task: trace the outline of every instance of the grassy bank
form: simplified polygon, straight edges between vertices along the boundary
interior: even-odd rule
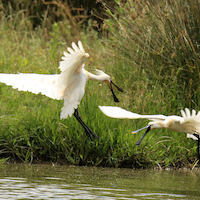
[[[97,105],[116,105],[137,113],[146,114],[157,114],[161,113],[167,115],[175,114],[180,115],[180,109],[187,107],[199,110],[198,94],[199,88],[198,60],[199,52],[199,40],[187,35],[186,40],[176,32],[165,27],[166,23],[161,19],[153,5],[147,6],[143,15],[139,14],[141,7],[128,0],[129,5],[120,3],[116,16],[110,13],[113,17],[106,22],[109,32],[109,38],[105,37],[99,39],[96,32],[89,28],[81,31],[77,39],[71,33],[65,22],[59,23],[54,23],[51,30],[47,30],[40,26],[35,30],[28,26],[29,20],[19,13],[9,19],[2,16],[0,30],[0,73],[8,73],[29,72],[50,74],[59,73],[58,66],[63,51],[74,41],[81,40],[90,57],[86,62],[86,69],[92,72],[94,68],[99,68],[109,74],[115,83],[125,90],[123,94],[115,91],[120,103],[114,103],[109,89],[104,83],[88,82],[85,95],[79,107],[80,114],[85,122],[101,139],[92,141],[86,137],[83,129],[73,116],[65,120],[60,120],[59,116],[63,102],[50,99],[44,96],[24,92],[20,92],[0,83],[0,149],[2,159],[8,157],[19,161],[36,163],[41,161],[64,162],[79,165],[86,165],[122,167],[136,167],[172,166],[176,167],[193,166],[196,162],[196,142],[186,138],[186,134],[173,132],[168,130],[154,130],[147,135],[139,147],[134,144],[143,133],[132,135],[131,132],[147,124],[148,120],[121,120],[108,118],[100,112]],[[170,20],[174,20],[173,15],[169,15],[171,7],[167,7],[169,11],[166,15]],[[130,21],[130,17],[136,12],[135,19]],[[171,41],[167,36],[170,31]],[[187,42],[190,38],[194,43]],[[195,53],[190,45],[193,44]],[[155,22],[150,24],[153,18]],[[166,8],[163,3],[163,9]]]

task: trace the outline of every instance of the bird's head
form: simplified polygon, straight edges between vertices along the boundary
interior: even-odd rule
[[[111,77],[107,74],[100,70],[96,69],[96,72],[98,76],[100,76],[102,81],[107,83],[113,95],[114,100],[115,102],[119,102],[119,101],[115,94],[114,93],[112,86],[113,85],[121,92],[122,92],[124,91],[115,84],[113,82],[111,79]]]
[[[168,128],[168,126],[164,123],[160,121],[151,121],[153,122],[149,122],[147,126],[144,127],[132,132],[132,134],[135,134],[142,130],[147,128],[147,132],[151,131],[149,130],[164,128]]]
[[[164,123],[160,121],[151,121],[153,122],[149,122],[148,125],[151,127],[150,130],[157,129],[165,128],[169,128],[166,123]]]
[[[146,129],[146,131],[142,137],[134,144],[139,145],[140,145],[140,144],[142,140],[145,136],[150,130],[164,128],[168,128],[168,126],[164,123],[160,121],[151,121],[153,122],[149,122],[148,125],[142,128],[132,132],[132,134],[134,134],[144,129]]]

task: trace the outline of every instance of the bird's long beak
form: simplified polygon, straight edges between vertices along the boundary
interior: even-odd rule
[[[140,144],[142,140],[145,136],[151,129],[151,125],[148,125],[142,128],[132,132],[132,134],[134,134],[140,131],[141,130],[145,129],[146,127],[147,129],[143,136],[134,144],[139,145],[140,145]]]
[[[112,80],[111,83],[112,84],[121,92],[123,92],[123,89],[119,88]]]
[[[117,85],[113,83],[113,81],[108,82],[110,81],[105,81],[108,85],[113,95],[114,100],[115,102],[119,102],[119,101],[115,94],[114,93],[112,86],[112,84],[121,92],[123,92],[123,90],[117,86]]]
[[[148,125],[144,127],[132,132],[132,134],[136,134],[138,132],[144,129],[149,127],[149,125]]]

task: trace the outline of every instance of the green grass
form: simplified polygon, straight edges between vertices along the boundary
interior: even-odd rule
[[[115,105],[137,113],[146,114],[163,114],[168,115],[175,114],[180,115],[180,110],[186,106],[198,110],[198,85],[194,83],[199,81],[197,71],[198,67],[196,58],[199,54],[199,40],[194,53],[186,43],[182,44],[182,40],[174,47],[175,42],[170,42],[165,25],[152,5],[150,7],[152,12],[145,15],[138,15],[135,20],[130,21],[134,8],[139,14],[140,8],[129,0],[131,6],[119,4],[118,11],[120,15],[119,19],[115,18],[108,21],[110,34],[109,38],[104,37],[98,40],[96,32],[82,30],[79,38],[73,37],[68,29],[63,29],[63,23],[54,23],[48,33],[43,27],[39,27],[35,30],[28,26],[29,20],[21,17],[19,12],[15,17],[15,22],[2,17],[0,29],[0,73],[7,73],[30,72],[48,74],[59,73],[58,66],[63,51],[74,41],[81,40],[90,57],[86,62],[86,69],[92,72],[95,67],[104,70],[118,86],[124,89],[123,93],[114,91],[121,102],[115,103],[109,89],[105,83],[88,82],[85,95],[79,107],[80,115],[85,122],[101,139],[90,141],[86,136],[83,129],[73,116],[64,120],[60,120],[60,112],[64,101],[53,100],[41,95],[36,95],[26,92],[20,92],[0,83],[0,148],[1,158],[10,158],[18,161],[31,162],[51,161],[60,163],[65,162],[70,164],[121,167],[162,167],[171,166],[176,167],[193,166],[197,159],[196,150],[196,142],[191,139],[187,139],[185,133],[176,133],[169,130],[156,130],[149,132],[139,147],[134,144],[142,136],[143,131],[132,136],[131,132],[146,125],[149,120],[122,120],[108,118],[98,109],[98,105]],[[171,36],[175,41],[181,37],[171,29]],[[151,21],[152,31],[150,35],[147,25],[154,17],[155,27]],[[188,54],[188,59],[183,59],[181,46],[184,50],[184,56]],[[191,66],[192,60],[196,59],[196,64]],[[152,52],[152,47],[156,47],[157,52]],[[140,30],[142,34],[138,37],[136,33]],[[179,27],[174,25],[180,21],[173,21],[174,27]],[[188,35],[187,41],[194,39]],[[175,50],[175,55],[172,60],[172,54]],[[172,16],[169,20],[175,20]],[[160,32],[156,31],[159,27]]]

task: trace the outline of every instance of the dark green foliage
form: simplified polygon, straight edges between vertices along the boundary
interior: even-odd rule
[[[199,36],[200,32],[200,25],[199,21],[200,17],[200,6],[199,1],[194,0],[182,1],[169,0],[159,1],[134,1],[130,0],[125,3],[119,3],[117,13],[112,14],[108,8],[108,12],[113,18],[107,22],[109,28],[113,35],[111,42],[112,44],[116,44],[116,48],[119,53],[135,67],[139,68],[140,72],[145,71],[148,79],[152,84],[150,85],[160,85],[165,91],[165,95],[170,95],[172,99],[171,103],[173,107],[193,107],[198,105],[199,96],[200,70],[199,72],[200,63],[199,59],[200,53],[200,40]],[[181,99],[185,99],[184,103]]]

